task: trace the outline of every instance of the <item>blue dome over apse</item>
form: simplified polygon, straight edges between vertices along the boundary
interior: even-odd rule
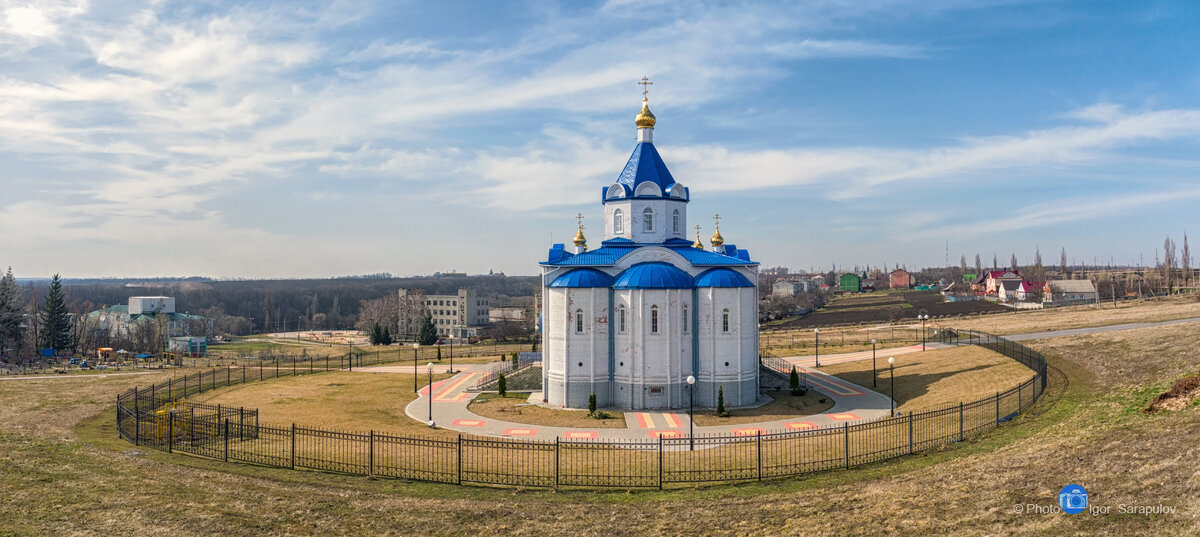
[[[635,265],[620,274],[613,285],[614,289],[689,289],[693,287],[692,277],[678,268],[663,262],[648,262]]]
[[[705,271],[695,278],[695,287],[739,288],[746,287],[755,287],[744,275],[727,268],[716,268]]]
[[[549,286],[552,288],[607,288],[611,286],[613,282],[613,278],[609,275],[596,269],[588,268],[582,268],[569,271],[557,277]]]

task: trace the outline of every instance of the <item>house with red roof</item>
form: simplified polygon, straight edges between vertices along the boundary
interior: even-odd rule
[[[998,271],[988,271],[980,275],[972,285],[972,289],[978,294],[999,296],[1001,286],[1001,282],[1013,282],[1018,284],[1024,280],[1018,270],[1000,270]]]

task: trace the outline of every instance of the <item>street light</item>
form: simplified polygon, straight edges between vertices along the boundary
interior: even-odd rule
[[[434,426],[434,422],[432,416],[432,373],[433,363],[429,362],[427,365],[427,372],[428,376],[429,388],[427,395],[429,400],[429,409],[428,418],[429,426],[432,427]]]
[[[693,419],[694,407],[694,390],[693,386],[696,380],[693,375],[689,375],[686,379],[689,393],[689,450],[694,450],[694,441],[693,437],[694,425]]]
[[[894,357],[889,357],[888,361],[889,365],[890,373],[890,388],[891,396],[890,394],[891,404],[891,413],[894,417],[895,413],[894,386],[894,363],[895,361]]]
[[[930,318],[928,314],[919,314],[917,318],[921,320],[922,325],[921,329],[922,337],[922,351],[926,351],[925,325],[926,321]]]
[[[876,358],[876,339],[871,339],[872,349],[872,353],[873,383],[873,387],[877,387]]]
[[[418,350],[420,346],[419,343],[413,343],[412,347],[414,351],[413,359],[414,367],[414,394],[419,392],[417,385],[417,373],[418,369],[417,360],[417,356]]]
[[[453,362],[453,337],[450,340],[449,369],[448,373],[454,373]]]
[[[815,346],[815,367],[820,367],[819,360],[819,328],[814,328]]]

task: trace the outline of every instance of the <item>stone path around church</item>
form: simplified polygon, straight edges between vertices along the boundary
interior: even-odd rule
[[[686,410],[624,412],[626,428],[553,427],[509,422],[481,416],[471,412],[467,406],[476,394],[466,391],[482,373],[483,364],[463,365],[458,375],[433,383],[432,415],[436,426],[469,434],[537,440],[639,440],[663,438],[686,438],[689,431],[689,418]],[[799,431],[835,427],[887,417],[891,410],[891,400],[885,395],[847,382],[797,363],[798,370],[803,372],[808,384],[834,401],[834,406],[826,412],[792,419],[716,426],[694,426],[694,436],[734,435],[749,436],[778,432]],[[419,397],[406,407],[406,414],[417,421],[426,422],[430,413],[429,386],[420,388]],[[412,366],[364,367],[361,372],[413,372]],[[833,363],[844,355],[831,355],[828,362],[822,357],[822,363]],[[846,361],[863,358],[851,352]]]

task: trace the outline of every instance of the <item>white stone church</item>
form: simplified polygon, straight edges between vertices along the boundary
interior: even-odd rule
[[[747,251],[725,243],[717,227],[707,250],[700,241],[698,225],[695,243],[686,237],[689,189],[673,178],[652,142],[656,119],[644,98],[641,112],[636,117],[637,145],[616,182],[602,189],[604,212],[604,239],[599,249],[588,250],[581,225],[573,252],[555,243],[542,265],[544,307],[543,330],[543,384],[546,403],[584,409],[594,392],[598,406],[631,409],[687,408],[689,401],[687,378],[693,375],[696,406],[715,407],[720,388],[729,407],[748,405],[756,401],[759,390],[757,307],[758,263],[751,260]]]

